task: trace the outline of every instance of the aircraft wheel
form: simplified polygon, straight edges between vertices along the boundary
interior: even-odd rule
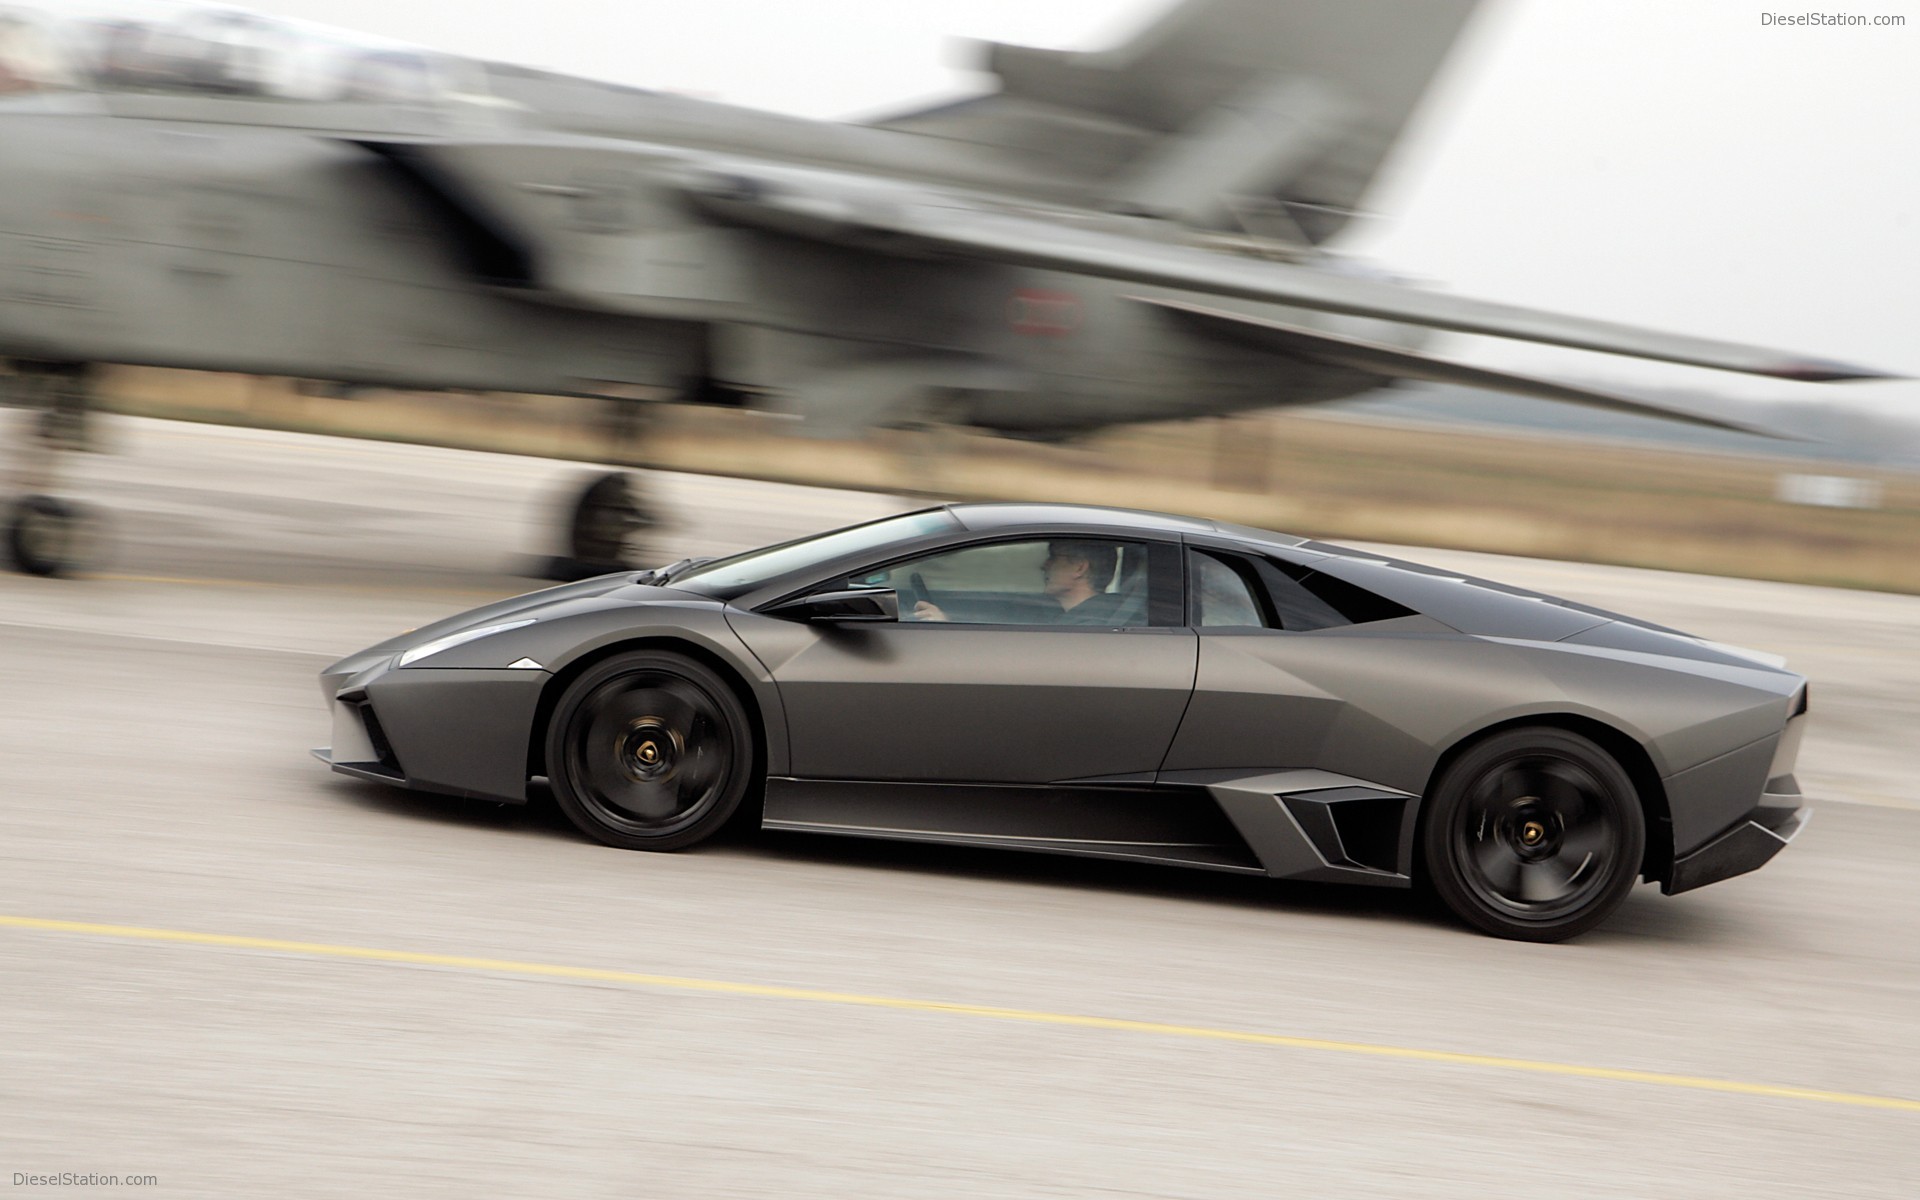
[[[611,472],[597,477],[582,490],[574,505],[568,528],[568,550],[574,561],[605,571],[620,570],[633,564],[629,544],[634,535],[655,523],[651,513],[638,497],[636,479],[627,473]]]
[[[91,519],[83,509],[66,501],[48,495],[27,495],[14,502],[7,520],[6,541],[13,564],[18,571],[39,576],[56,576],[69,574],[83,563],[91,538]]]

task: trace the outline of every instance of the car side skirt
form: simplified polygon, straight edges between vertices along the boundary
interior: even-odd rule
[[[761,826],[774,830],[961,845],[1144,862],[1273,877],[1405,887],[1413,797],[1322,772],[1284,772],[1238,779],[1159,785],[1069,782],[1049,785],[937,784],[769,778]],[[1271,782],[1294,792],[1259,790]]]

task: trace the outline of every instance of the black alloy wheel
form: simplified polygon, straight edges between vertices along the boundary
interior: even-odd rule
[[[746,711],[726,681],[705,665],[682,655],[657,650],[623,653],[594,666],[567,687],[555,709],[546,735],[546,759],[555,802],[579,830],[604,844],[629,849],[672,851],[700,842],[720,830],[737,811],[755,776],[754,744]]]
[[[1550,943],[1572,937],[1598,925],[1622,903],[1639,876],[1646,845],[1645,817],[1636,791],[1621,765],[1592,741],[1562,729],[1534,728],[1503,732],[1471,748],[1447,768],[1428,800],[1421,841],[1429,884],[1455,914],[1487,933],[1522,940]]]

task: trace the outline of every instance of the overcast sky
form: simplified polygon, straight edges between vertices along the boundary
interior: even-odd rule
[[[1832,0],[1821,11],[1909,14],[1907,28],[1764,27],[1764,10],[1802,10],[1793,0],[1488,0],[1367,207],[1380,214],[1347,236],[1346,246],[1392,269],[1464,294],[1812,352],[1920,375],[1920,6],[1901,0]],[[265,0],[254,7],[491,57],[816,117],[859,115],[980,87],[951,40],[979,38],[1068,47],[1107,45],[1169,6],[1168,0],[552,0],[516,4],[447,0]],[[1637,379],[1707,383],[1738,395],[1795,394],[1791,387],[1527,348],[1461,344],[1472,357],[1521,366]],[[1920,412],[1920,384],[1862,384],[1847,394]]]

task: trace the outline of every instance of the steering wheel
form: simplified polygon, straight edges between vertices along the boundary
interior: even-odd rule
[[[908,603],[905,607],[911,613],[920,602],[932,603],[932,598],[923,576],[919,571],[910,572],[906,591]]]

